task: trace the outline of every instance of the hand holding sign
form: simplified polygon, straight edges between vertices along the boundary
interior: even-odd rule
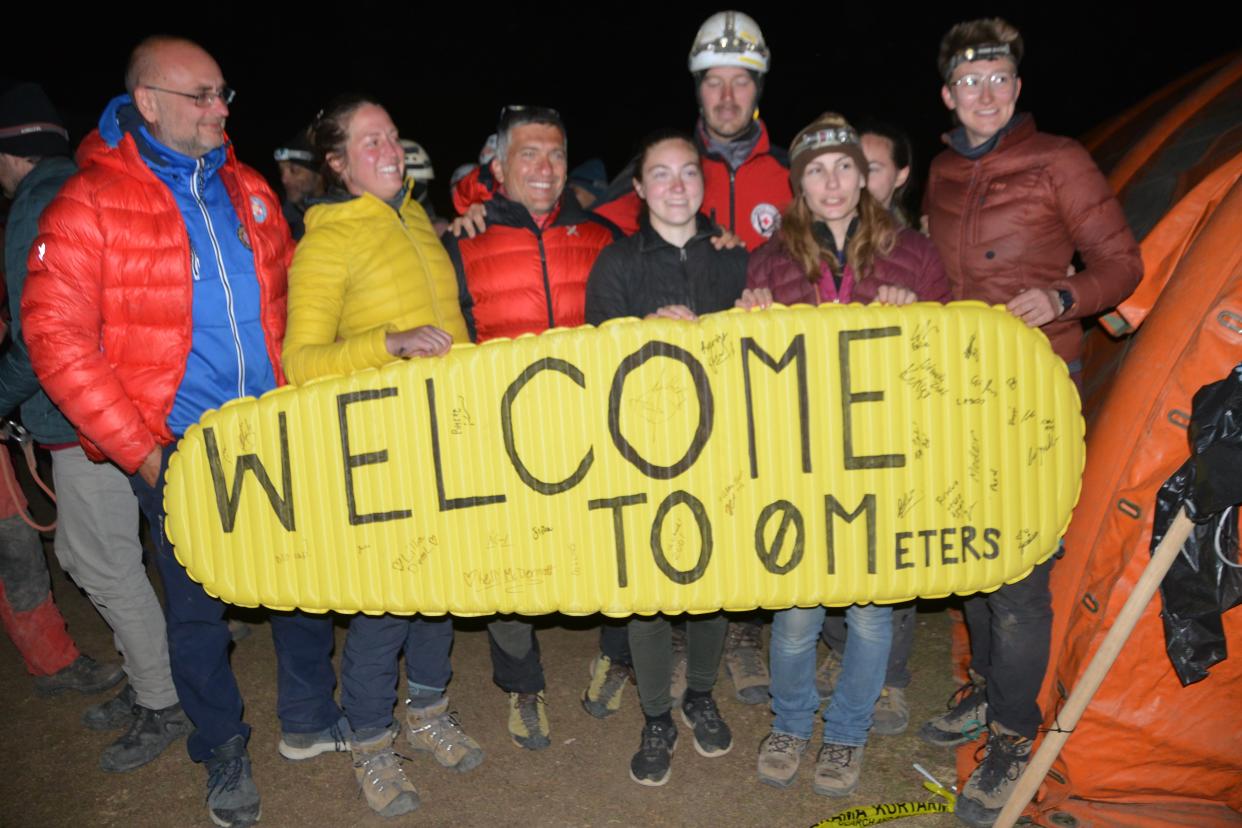
[[[183,564],[212,593],[237,604],[349,611],[481,614],[494,612],[647,613],[903,600],[990,589],[1020,578],[1055,551],[1077,496],[1083,460],[1083,426],[1074,385],[1042,335],[1000,310],[964,302],[956,305],[838,306],[710,315],[696,322],[627,320],[454,350],[442,359],[401,363],[229,404],[188,431],[170,465],[167,490],[168,530]]]

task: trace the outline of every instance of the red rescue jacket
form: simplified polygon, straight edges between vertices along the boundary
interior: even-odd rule
[[[473,238],[456,238],[447,232],[443,239],[457,272],[461,305],[472,340],[479,342],[498,337],[516,337],[524,333],[538,333],[552,327],[572,327],[584,324],[585,285],[598,253],[620,235],[616,228],[582,210],[574,199],[563,197],[550,223],[541,229],[524,206],[498,193],[486,204],[486,231]]]
[[[127,472],[133,473],[154,448],[174,440],[165,422],[185,370],[192,339],[192,286],[191,257],[185,225],[172,194],[148,167],[129,133],[113,148],[95,131],[85,139],[77,154],[81,171],[69,180],[39,218],[40,233],[32,247],[22,305],[23,329],[33,366],[45,391],[80,432],[84,447],[94,459],[109,458]],[[262,305],[261,322],[277,383],[283,383],[280,356],[286,316],[286,270],[294,247],[277,198],[260,174],[237,161],[230,145],[227,161],[219,172],[252,246]]]

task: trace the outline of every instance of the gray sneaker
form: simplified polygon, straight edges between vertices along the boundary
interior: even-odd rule
[[[843,797],[851,795],[858,787],[863,759],[864,747],[824,743],[818,754],[814,780],[814,792],[820,795],[832,797]]]
[[[261,805],[258,791],[253,780],[250,762],[244,739],[241,735],[236,735],[223,745],[216,748],[206,763],[208,775],[206,802],[212,822],[221,828],[245,828],[258,822],[261,815]]]
[[[781,788],[788,788],[795,779],[801,758],[808,746],[809,741],[787,733],[773,731],[760,742],[758,757],[758,775],[761,782]]]
[[[349,742],[352,732],[347,719],[342,715],[339,720],[326,729],[310,733],[293,733],[283,732],[277,750],[283,758],[293,761],[306,760],[328,752],[349,752]]]
[[[118,684],[125,676],[123,668],[119,663],[100,664],[88,656],[81,655],[71,663],[53,675],[36,677],[34,681],[34,688],[37,695],[48,697],[72,691],[87,694],[102,692]]]
[[[126,683],[117,695],[110,699],[87,708],[82,717],[82,724],[89,729],[100,731],[128,728],[136,716],[134,709],[136,702],[136,694],[131,684]]]
[[[99,764],[104,771],[121,773],[134,770],[154,760],[172,743],[185,736],[192,730],[192,725],[179,703],[160,710],[154,710],[138,705],[134,705],[134,717],[127,732],[106,748],[101,755]]]

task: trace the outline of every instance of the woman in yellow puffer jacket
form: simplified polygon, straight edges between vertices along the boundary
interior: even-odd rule
[[[324,159],[326,175],[333,186],[329,202],[313,206],[306,214],[307,233],[297,247],[289,275],[289,316],[282,361],[289,381],[300,384],[319,377],[381,366],[398,358],[441,356],[456,342],[470,341],[460,309],[454,269],[421,206],[411,198],[404,181],[404,154],[394,125],[382,105],[358,95],[339,98],[319,115],[313,127],[313,144]],[[392,817],[418,808],[418,792],[405,776],[393,750],[398,657],[405,651],[409,695],[405,718],[405,733],[413,749],[432,753],[442,765],[464,772],[480,764],[484,751],[462,729],[444,694],[451,672],[452,623],[446,618],[357,615],[351,619],[341,666],[341,702],[352,733],[349,740],[356,777],[372,809]],[[306,758],[331,749],[317,734],[285,734],[279,750],[288,758]]]
[[[358,157],[352,165],[345,161],[348,148],[332,153],[327,163],[331,172],[334,158],[343,165],[335,201],[315,205],[306,215],[307,234],[298,245],[290,271],[288,328],[284,342],[283,364],[289,380],[297,385],[318,377],[381,366],[399,357],[434,355],[448,350],[443,337],[434,337],[436,348],[428,351],[430,326],[458,342],[470,342],[460,309],[454,268],[421,206],[411,197],[403,181],[403,152],[401,146],[379,147],[372,136],[359,135]],[[365,102],[354,109],[348,127],[378,117],[392,124],[379,105]],[[332,119],[326,112],[316,123],[317,136]]]

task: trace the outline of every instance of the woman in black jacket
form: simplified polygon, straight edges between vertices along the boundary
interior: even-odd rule
[[[745,287],[747,256],[742,248],[717,250],[712,238],[721,231],[699,212],[704,194],[700,154],[688,135],[662,131],[645,140],[637,161],[634,189],[646,206],[638,232],[607,247],[599,255],[589,277],[586,293],[586,321],[594,325],[616,317],[662,318],[695,321],[700,314],[730,309]],[[642,785],[659,786],[667,782],[677,731],[672,718],[673,642],[670,620],[660,615],[632,617],[626,625],[645,723],[639,750],[631,760],[631,778]],[[716,613],[687,620],[687,687],[680,706],[682,719],[692,730],[696,751],[706,757],[722,756],[732,748],[732,736],[711,695],[723,651],[728,619]],[[611,670],[608,655],[602,655],[593,668]],[[605,627],[605,637],[616,628]]]
[[[746,252],[740,247],[718,251],[711,240],[722,232],[699,211],[704,196],[700,156],[692,141],[681,133],[668,131],[655,134],[644,142],[635,169],[640,172],[633,186],[646,205],[637,234],[615,242],[600,253],[589,277],[586,294],[586,322],[595,325],[609,319],[628,316],[693,320],[700,314],[730,309],[745,286]]]

